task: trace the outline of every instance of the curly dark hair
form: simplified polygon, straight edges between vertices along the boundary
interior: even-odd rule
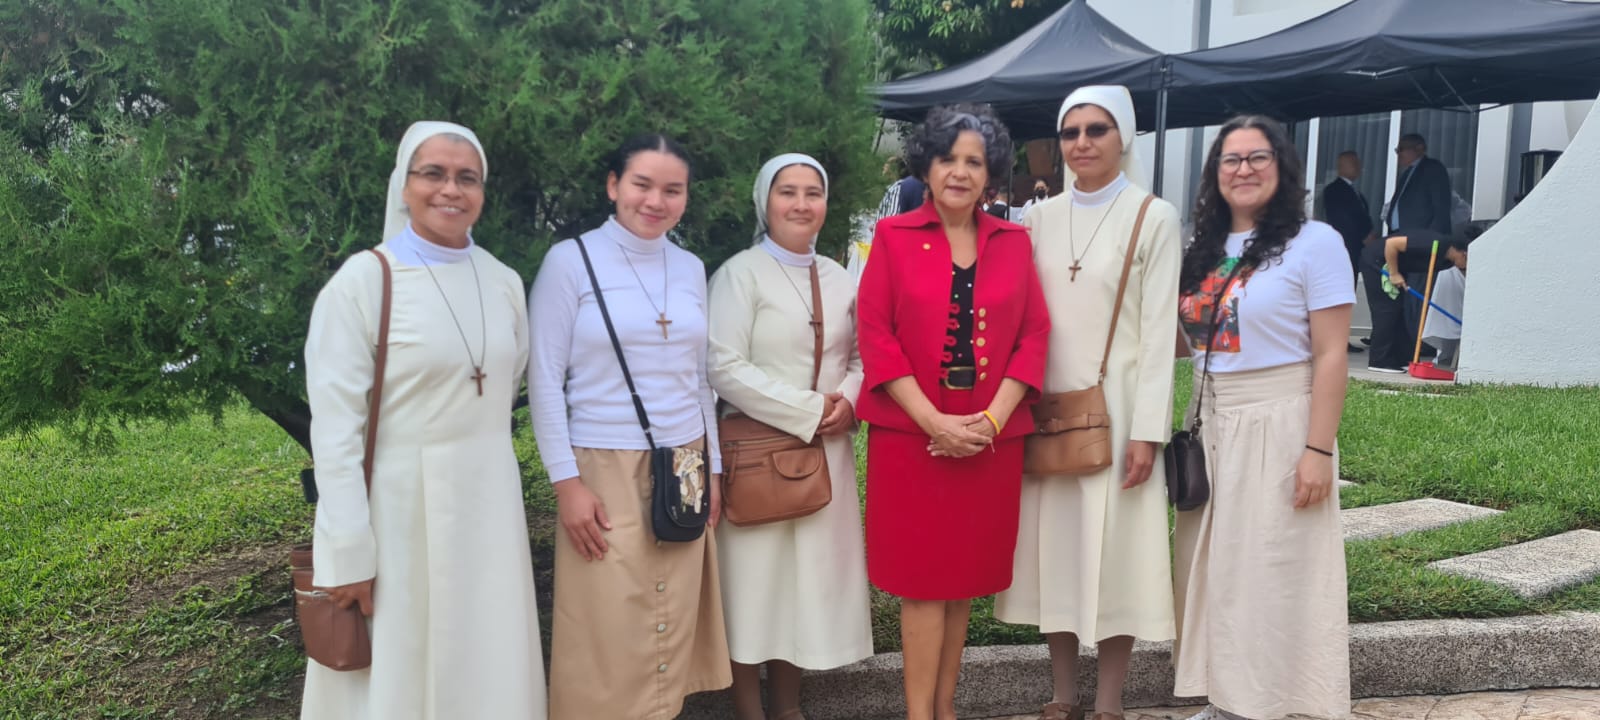
[[[1013,161],[1013,150],[1008,130],[990,106],[968,103],[953,105],[936,107],[930,110],[923,123],[916,126],[906,142],[905,158],[913,174],[920,180],[926,182],[929,169],[935,159],[949,154],[961,132],[970,131],[978,133],[984,142],[986,169],[991,180],[998,178],[1009,169]]]
[[[1298,234],[1307,221],[1305,210],[1304,170],[1297,150],[1283,125],[1270,117],[1259,115],[1240,115],[1229,120],[1220,130],[1207,155],[1194,208],[1194,240],[1185,251],[1180,279],[1180,292],[1187,295],[1197,291],[1204,278],[1215,269],[1224,256],[1227,237],[1232,227],[1232,210],[1221,194],[1219,185],[1220,159],[1225,139],[1235,130],[1256,129],[1266,137],[1274,154],[1278,175],[1277,189],[1257,217],[1254,239],[1247,245],[1241,259],[1247,269],[1260,268],[1280,259],[1289,241]]]

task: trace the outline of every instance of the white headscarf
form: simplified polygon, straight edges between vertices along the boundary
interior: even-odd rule
[[[766,162],[760,170],[754,184],[753,194],[757,223],[755,236],[758,241],[768,232],[767,206],[771,188],[777,176],[783,169],[795,165],[804,165],[815,169],[821,176],[825,197],[828,191],[829,183],[827,172],[819,162],[810,156],[799,153],[787,153],[775,157]],[[814,236],[810,242],[814,246],[817,240]]]
[[[1125,86],[1111,85],[1081,87],[1070,94],[1060,106],[1056,126],[1059,131],[1067,113],[1071,108],[1081,105],[1093,105],[1104,109],[1115,122],[1122,141],[1122,154],[1119,166],[1122,172],[1132,184],[1142,188],[1148,188],[1134,145],[1137,129],[1135,110],[1129,90]],[[1071,187],[1075,180],[1075,173],[1064,163],[1065,186]]]
[[[383,238],[386,242],[403,231],[410,219],[408,209],[403,202],[403,190],[408,177],[412,158],[419,147],[427,140],[437,135],[450,134],[461,136],[473,145],[479,155],[483,178],[487,180],[487,160],[482,146],[475,134],[470,129],[454,123],[435,121],[420,121],[411,125],[403,136],[396,155],[396,163],[389,181],[383,233]]]

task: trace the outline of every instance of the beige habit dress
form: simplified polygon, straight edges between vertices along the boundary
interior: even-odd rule
[[[545,688],[532,569],[519,468],[512,446],[510,413],[520,387],[529,348],[521,279],[480,247],[469,249],[471,260],[421,266],[413,253],[394,254],[385,246],[394,275],[388,361],[369,501],[360,468],[381,296],[381,264],[367,252],[348,260],[318,295],[306,343],[307,377],[319,491],[315,540],[315,583],[326,588],[376,577],[371,631],[373,664],[366,670],[337,673],[309,660],[301,716],[307,720],[457,720],[462,718],[545,719]],[[456,321],[484,360],[481,396]],[[482,286],[481,319],[477,284]]]
[[[995,598],[995,617],[1005,622],[1033,625],[1045,633],[1072,632],[1089,643],[1120,635],[1160,641],[1174,637],[1164,471],[1159,453],[1149,481],[1123,491],[1125,449],[1129,439],[1166,443],[1172,429],[1173,336],[1177,325],[1177,286],[1181,263],[1178,212],[1159,197],[1152,202],[1144,219],[1108,365],[1105,389],[1112,430],[1113,466],[1090,476],[1024,476],[1018,541],[1011,587]],[[1087,194],[1076,208],[1072,191],[1038,204],[1023,218],[1033,237],[1035,258],[1053,323],[1044,393],[1064,392],[1094,386],[1105,349],[1118,282],[1139,208],[1148,193],[1120,178],[1098,193]],[[1072,280],[1073,248],[1073,238],[1082,267]]]
[[[750,665],[778,659],[809,669],[828,669],[860,660],[872,654],[869,598],[852,433],[824,439],[833,491],[830,504],[808,517],[741,528],[725,521],[717,530],[721,584],[731,658]],[[822,416],[824,393],[838,391],[854,405],[863,380],[861,361],[856,348],[854,314],[855,281],[849,272],[829,258],[816,256],[823,306],[825,337],[818,391],[810,390],[813,371],[814,339],[809,329],[811,296],[808,267],[784,264],[760,245],[730,258],[711,279],[711,384],[722,399],[754,418],[809,442]]]

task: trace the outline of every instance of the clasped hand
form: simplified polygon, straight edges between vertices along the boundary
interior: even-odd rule
[[[927,423],[925,429],[930,439],[928,450],[930,454],[936,457],[962,458],[972,456],[990,445],[996,433],[994,425],[980,412],[968,415],[951,415],[940,413],[933,416]]]
[[[823,414],[815,434],[822,436],[829,436],[845,433],[855,428],[857,424],[851,402],[838,392],[824,394],[825,404]]]

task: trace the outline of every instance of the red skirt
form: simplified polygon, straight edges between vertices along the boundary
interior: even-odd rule
[[[880,589],[900,597],[925,600],[957,600],[995,594],[1010,587],[1017,536],[1023,456],[1023,437],[997,441],[992,447],[968,458],[931,457],[926,435],[869,426],[867,469],[866,540],[869,580]],[[970,391],[943,390],[932,401],[943,413],[966,414],[983,410]]]

